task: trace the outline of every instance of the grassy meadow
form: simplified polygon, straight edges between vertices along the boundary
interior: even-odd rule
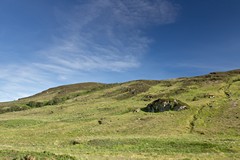
[[[150,159],[179,159],[183,160],[198,159],[230,159],[240,159],[240,70],[215,73],[203,76],[188,78],[183,78],[160,81],[143,80],[112,84],[90,83],[77,84],[52,88],[36,95],[15,101],[0,103],[0,159],[9,160],[42,160],[49,159],[53,160],[106,159],[128,159],[133,160]],[[191,108],[181,111],[168,111],[155,113],[145,112],[142,109],[150,103],[159,98],[171,98],[179,100],[189,105]]]

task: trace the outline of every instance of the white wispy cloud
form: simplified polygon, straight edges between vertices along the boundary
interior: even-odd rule
[[[67,80],[75,75],[84,74],[88,72],[110,71],[115,72],[122,72],[132,68],[138,68],[141,64],[141,56],[146,53],[152,40],[151,38],[144,35],[144,29],[149,26],[154,25],[162,25],[172,23],[176,20],[178,7],[167,0],[116,0],[88,0],[81,1],[77,4],[64,11],[56,7],[56,18],[59,22],[58,34],[48,35],[53,38],[53,43],[47,48],[43,48],[33,53],[42,60],[29,61],[24,64],[18,64],[0,65],[0,83],[1,87],[0,92],[0,101],[8,100],[30,95],[46,88],[59,84],[60,81]]]
[[[0,96],[0,101],[14,100],[15,99],[22,97],[28,96],[32,94],[36,93],[54,84],[48,77],[47,73],[43,72],[37,68],[35,68],[31,65],[9,65],[5,67],[1,66],[0,71],[1,75],[0,76]]]
[[[63,66],[69,69],[80,70],[99,70],[122,71],[132,68],[137,68],[140,64],[140,58],[147,50],[151,42],[150,38],[143,35],[143,30],[146,26],[173,23],[177,14],[177,7],[168,1],[164,0],[147,1],[145,0],[131,0],[133,1],[121,0],[117,1],[111,0],[91,0],[76,6],[68,13],[57,10],[56,15],[64,18],[58,18],[60,23],[64,23],[61,29],[64,34],[60,37],[55,37],[55,43],[52,48],[40,52],[45,55],[49,62],[57,66]]]

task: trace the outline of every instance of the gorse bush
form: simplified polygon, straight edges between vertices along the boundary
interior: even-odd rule
[[[53,99],[48,101],[46,104],[47,105],[56,105],[61,103],[65,101],[67,99],[63,98],[60,98],[57,97],[53,98]]]
[[[56,105],[62,103],[66,100],[68,99],[63,97],[63,98],[54,97],[56,98],[53,98],[53,99],[46,102],[39,102],[31,101],[26,104],[28,106],[32,108],[36,108],[45,106],[50,105]]]
[[[34,108],[42,107],[46,105],[44,102],[40,102],[30,101],[31,102],[27,103],[27,106]]]
[[[0,108],[0,114],[10,112],[19,111],[28,109],[26,106],[24,107],[19,106],[15,105],[14,106],[10,106],[6,108]]]
[[[33,101],[31,101],[26,104],[30,107],[36,107],[37,102]]]

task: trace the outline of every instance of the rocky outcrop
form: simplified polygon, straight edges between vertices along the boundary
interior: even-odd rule
[[[174,99],[158,99],[149,104],[144,108],[142,108],[143,111],[148,112],[158,112],[171,111],[169,110],[174,111],[179,111],[184,110],[189,108],[189,106],[185,103],[181,102],[180,100]]]

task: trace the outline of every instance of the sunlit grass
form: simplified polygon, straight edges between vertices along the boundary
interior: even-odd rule
[[[138,81],[107,86],[99,84],[88,85],[78,88],[75,84],[73,89],[69,88],[65,89],[63,88],[51,89],[50,95],[48,99],[44,93],[31,98],[13,102],[0,104],[0,108],[9,107],[13,105],[24,105],[30,101],[39,101],[51,100],[54,96],[67,97],[64,101],[56,105],[48,105],[38,108],[32,108],[22,111],[11,112],[0,114],[0,135],[1,139],[0,148],[0,159],[20,159],[29,154],[41,159],[47,158],[58,159],[69,159],[66,157],[57,156],[65,154],[80,159],[193,159],[236,159],[240,158],[240,120],[239,81],[233,76],[227,78],[223,76],[222,80],[213,81],[205,77],[201,77],[193,79],[178,79],[167,81]],[[166,97],[180,100],[189,105],[189,109],[177,112],[173,111],[154,113],[143,112],[141,109],[156,99]],[[223,92],[227,89],[230,94],[230,98]],[[60,89],[65,90],[65,95]]]

